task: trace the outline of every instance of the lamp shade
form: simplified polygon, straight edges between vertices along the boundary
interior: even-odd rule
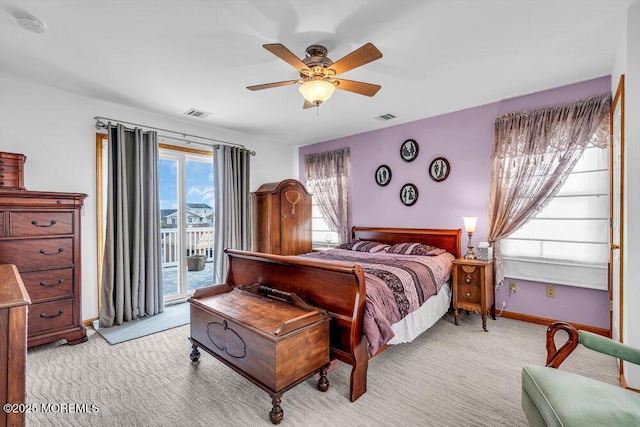
[[[471,233],[475,232],[477,220],[479,218],[475,217],[463,217],[464,225],[465,225],[465,229],[467,233]]]
[[[335,86],[331,83],[327,81],[323,80],[312,80],[304,82],[300,87],[299,90],[305,99],[310,102],[317,105],[329,99],[335,90]]]

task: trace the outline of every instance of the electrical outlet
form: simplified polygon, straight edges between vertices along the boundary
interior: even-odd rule
[[[555,298],[556,293],[555,292],[556,290],[554,285],[546,285],[546,296],[551,298]]]
[[[513,281],[510,281],[509,284],[509,289],[510,293],[517,293],[517,282]]]

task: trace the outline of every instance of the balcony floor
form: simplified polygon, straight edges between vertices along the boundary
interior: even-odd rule
[[[214,284],[213,275],[213,262],[207,262],[204,269],[200,271],[187,271],[187,277],[188,289],[193,290]],[[170,296],[177,293],[177,281],[178,269],[176,265],[172,267],[165,267],[162,269],[163,279],[163,286],[164,296]]]

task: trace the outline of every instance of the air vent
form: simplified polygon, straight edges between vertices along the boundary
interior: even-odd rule
[[[30,16],[17,16],[18,24],[24,29],[34,33],[44,33],[46,30],[46,24],[34,17]]]
[[[389,113],[376,117],[376,119],[377,119],[385,121],[390,120],[396,118],[396,116],[390,113]]]
[[[211,113],[198,110],[194,109],[189,109],[189,110],[184,113],[184,114],[192,117],[201,118],[205,118],[211,115]]]

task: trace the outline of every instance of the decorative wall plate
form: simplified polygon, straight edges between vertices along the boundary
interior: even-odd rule
[[[443,181],[447,178],[450,171],[450,166],[448,161],[443,157],[438,157],[432,161],[429,167],[429,174],[432,179],[437,182]]]
[[[415,204],[418,198],[418,190],[414,184],[408,183],[410,184],[406,184],[401,188],[399,196],[402,203],[407,206],[411,206]]]
[[[414,161],[418,154],[419,147],[416,141],[412,139],[408,139],[402,143],[400,150],[401,157],[404,161],[409,162]]]
[[[391,180],[392,176],[391,169],[386,165],[382,165],[377,168],[377,169],[375,173],[375,177],[376,183],[380,186],[385,186],[389,184]]]

